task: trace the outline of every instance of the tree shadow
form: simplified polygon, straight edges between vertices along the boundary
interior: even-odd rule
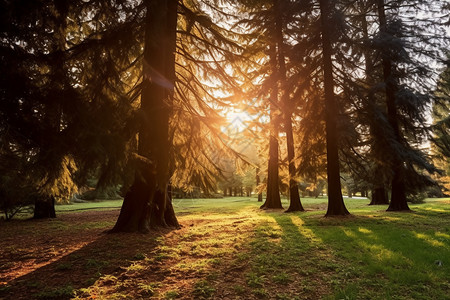
[[[0,289],[0,299],[68,299],[72,297],[74,290],[90,287],[100,278],[109,275],[120,278],[126,274],[128,268],[136,262],[152,255],[159,243],[158,238],[167,233],[165,230],[148,234],[136,234],[132,233],[122,234],[100,234],[96,240],[50,263],[14,279]]]
[[[385,297],[390,298],[390,293],[397,294],[406,294],[413,298],[427,293],[438,298],[445,294],[445,283],[450,273],[450,236],[442,212],[438,211],[424,211],[419,210],[406,214],[402,213],[378,212],[371,216],[354,215],[346,217],[326,218],[322,216],[299,213],[287,215],[272,214],[283,232],[281,239],[288,244],[305,244],[301,258],[301,263],[293,263],[297,268],[309,270],[309,274],[319,273],[325,274],[324,278],[330,289],[334,291],[335,295],[346,295],[346,297],[357,297],[358,293],[364,293],[371,289],[377,289],[381,281],[386,287],[383,291]]]
[[[356,263],[363,273],[361,277],[372,278],[386,278],[389,283],[385,291],[392,289],[390,292],[397,294],[407,293],[413,298],[424,293],[429,292],[438,298],[442,290],[442,282],[448,280],[450,257],[449,238],[440,234],[436,222],[431,220],[442,216],[414,211],[410,214],[393,214],[389,212],[379,217],[367,217],[357,216],[351,219],[334,220],[322,222],[322,226],[316,226],[318,221],[305,218],[305,225],[311,227],[315,235],[321,239],[334,250],[337,255],[351,265]],[[429,287],[433,287],[434,291],[428,291]]]

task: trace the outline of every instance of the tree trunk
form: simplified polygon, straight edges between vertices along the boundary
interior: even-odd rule
[[[335,102],[334,91],[334,86],[332,68],[332,52],[328,26],[331,26],[332,23],[328,21],[330,14],[330,7],[329,0],[320,0],[322,43],[323,67],[325,102],[325,113],[327,160],[328,197],[328,208],[325,216],[341,215],[345,215],[349,214],[343,201],[340,179],[340,171],[338,151],[337,123],[336,116],[339,110]]]
[[[294,142],[292,124],[292,117],[293,105],[290,98],[286,83],[286,70],[284,49],[283,26],[282,9],[280,6],[280,1],[276,0],[274,2],[274,7],[276,19],[275,30],[275,35],[277,47],[278,76],[280,86],[282,95],[281,102],[283,113],[284,128],[286,136],[289,178],[289,194],[290,204],[286,212],[300,211],[304,211],[300,198],[298,187],[298,184],[295,179],[296,175]]]
[[[173,92],[176,37],[177,11],[177,0],[160,0],[156,1],[146,0],[145,4],[147,9],[144,54],[144,76],[141,97],[141,110],[145,116],[139,134],[138,154],[143,158],[139,163],[133,184],[127,193],[118,220],[111,232],[148,232],[151,228],[160,227],[179,227],[167,189],[169,184],[169,155],[170,151],[169,132],[169,122]]]
[[[387,113],[389,122],[392,128],[395,140],[401,145],[402,142],[398,120],[396,105],[396,96],[397,86],[396,81],[392,73],[392,63],[387,53],[382,53],[383,77],[385,85]],[[409,210],[406,195],[404,170],[403,163],[397,154],[393,153],[394,157],[392,164],[393,177],[392,182],[391,201],[387,211],[394,211]],[[378,14],[380,25],[380,30],[381,34],[385,33],[387,24],[385,12],[385,7],[384,0],[378,0]]]
[[[45,111],[45,120],[49,127],[50,131],[43,135],[41,145],[46,147],[46,153],[43,164],[50,164],[54,165],[58,164],[61,169],[64,155],[55,151],[61,150],[56,145],[61,143],[59,139],[61,128],[61,120],[63,115],[62,106],[68,83],[66,79],[65,60],[65,55],[64,55],[66,39],[66,19],[68,11],[68,3],[64,1],[55,1],[56,15],[54,20],[56,23],[56,29],[53,34],[52,42],[49,45],[53,60],[50,75],[50,79],[54,88],[49,98],[48,96]],[[47,195],[40,195],[35,198],[34,219],[52,218],[56,218],[55,206],[55,197],[48,191],[53,189],[50,187],[45,187]],[[59,178],[48,181],[54,185]],[[46,175],[51,177],[55,175],[47,173]]]
[[[373,176],[371,181],[373,187],[372,192],[372,197],[371,201],[368,205],[378,205],[389,204],[388,193],[384,186],[385,183],[382,176],[377,176]],[[374,84],[372,78],[374,70],[374,65],[369,48],[364,53],[365,64],[366,80],[369,87],[372,87]],[[365,14],[362,19],[362,27],[364,39],[369,42],[368,24],[367,23],[366,16],[369,8],[366,8]],[[370,132],[373,137],[374,141],[373,148],[377,148],[377,135],[375,134],[376,130],[377,123],[374,122],[370,124]],[[376,106],[376,100],[374,96],[374,92],[370,90],[367,96],[368,100],[368,105]],[[381,172],[377,172],[384,167],[376,160],[374,161],[375,167],[375,174],[379,174]]]
[[[270,61],[272,69],[272,77],[274,84],[270,96],[270,127],[269,150],[268,171],[266,200],[260,208],[269,209],[269,208],[282,209],[279,187],[279,150],[278,137],[280,120],[279,122],[280,115],[278,101],[278,90],[276,86],[276,52],[275,48],[272,44],[270,47]]]
[[[375,188],[372,192],[372,198],[370,203],[368,204],[371,205],[382,205],[389,204],[388,195],[387,190],[383,187],[378,187],[380,188]]]
[[[259,168],[260,167],[256,168],[256,185],[258,190],[259,190],[258,187],[260,183],[260,178],[259,174],[260,170]],[[260,192],[258,192],[258,202],[262,202],[262,193]]]
[[[34,215],[33,216],[34,219],[55,218],[56,218],[55,205],[55,198],[52,196],[37,196],[35,199]]]

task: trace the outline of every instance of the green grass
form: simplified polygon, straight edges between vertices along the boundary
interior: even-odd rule
[[[330,285],[332,293],[324,298],[335,299],[449,299],[450,281],[450,204],[435,200],[420,204],[410,205],[412,213],[399,213],[385,212],[386,206],[367,206],[367,200],[345,199],[346,204],[353,216],[342,218],[322,218],[324,211],[313,211],[286,214],[275,212],[267,213],[268,219],[259,226],[251,243],[251,254],[252,272],[248,283],[250,287],[263,286],[260,279],[272,275],[272,281],[276,284],[289,284],[289,280],[303,280],[305,291],[311,291],[322,285]],[[311,201],[303,199],[306,209],[313,203],[320,204],[321,199]],[[296,290],[295,294],[301,294],[302,290]]]
[[[236,265],[241,257],[251,262],[251,269],[245,276],[247,287],[257,297],[270,297],[294,299],[299,295],[307,296],[317,290],[323,285],[328,286],[331,292],[321,298],[332,299],[450,299],[447,293],[450,287],[450,205],[444,202],[450,199],[430,199],[422,204],[409,204],[412,212],[408,213],[385,212],[387,206],[368,206],[368,199],[347,198],[343,199],[352,216],[344,218],[323,218],[327,202],[327,197],[301,199],[307,212],[285,214],[281,212],[262,213],[267,219],[259,224],[249,245],[251,253],[239,253],[236,257]],[[257,209],[261,203],[245,198],[239,198],[174,200],[175,209],[180,215],[188,214],[191,219],[201,214],[227,214],[246,209]],[[285,285],[295,286],[292,293],[275,293]],[[283,207],[289,206],[287,200],[283,199]]]
[[[64,212],[75,211],[90,210],[94,209],[98,210],[113,209],[119,208],[122,206],[123,200],[106,200],[104,201],[97,201],[93,202],[77,203],[70,204],[56,205],[55,208],[56,212]]]
[[[219,199],[174,199],[173,204],[184,229],[166,234],[157,234],[148,238],[156,244],[154,248],[133,249],[126,257],[126,263],[116,266],[105,253],[99,256],[95,249],[73,254],[73,260],[56,263],[55,269],[60,277],[77,271],[94,274],[89,282],[82,288],[70,285],[42,290],[33,297],[40,298],[70,297],[73,293],[86,296],[96,294],[113,299],[129,295],[133,297],[174,299],[185,296],[200,299],[215,298],[219,292],[229,298],[306,299],[449,299],[450,277],[450,199],[428,199],[424,204],[410,204],[411,212],[404,213],[386,212],[387,206],[368,206],[368,199],[344,198],[346,205],[352,216],[324,218],[327,201],[326,197],[301,199],[306,212],[285,213],[281,210],[260,210],[256,198],[234,197]],[[113,219],[72,225],[57,219],[49,223],[40,222],[37,226],[46,226],[57,234],[94,228],[109,229],[115,224]],[[57,205],[57,212],[64,213],[74,211],[110,209],[121,205],[122,200]],[[112,257],[127,246],[122,236],[109,235],[104,238]],[[180,278],[192,280],[184,286],[178,284]],[[114,275],[103,272],[109,268],[119,270]],[[159,282],[155,279],[174,275],[168,280]],[[231,272],[232,281],[221,280]],[[155,272],[160,272],[164,277],[150,277]],[[283,207],[288,208],[287,199],[282,199]],[[78,260],[82,268],[76,268]],[[10,288],[4,285],[4,293]],[[135,235],[140,240],[144,235]]]

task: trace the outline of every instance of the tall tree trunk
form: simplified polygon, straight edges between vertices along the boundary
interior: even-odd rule
[[[385,87],[388,119],[393,131],[394,137],[397,143],[401,144],[402,142],[398,120],[396,105],[396,98],[397,84],[392,72],[392,64],[388,54],[384,50],[382,54],[383,76]],[[409,210],[406,196],[405,179],[403,163],[401,159],[394,152],[394,157],[392,165],[393,176],[391,186],[391,201],[387,211],[394,211]],[[386,33],[387,25],[384,0],[378,0],[377,4],[379,21],[380,23],[380,30],[381,34]]]
[[[332,24],[329,20],[330,12],[330,5],[329,0],[320,0],[321,23],[322,41],[323,68],[324,76],[325,110],[327,162],[328,196],[328,208],[325,216],[341,215],[345,215],[349,214],[343,201],[340,179],[340,171],[338,151],[337,124],[336,116],[339,111],[335,102],[333,77],[332,68],[332,52],[328,26]]]
[[[287,89],[286,78],[286,71],[283,36],[283,17],[282,15],[283,11],[279,0],[274,0],[274,7],[276,20],[275,29],[275,35],[277,47],[278,76],[280,88],[282,93],[281,104],[283,115],[284,127],[286,136],[289,178],[289,193],[290,205],[286,212],[300,211],[304,211],[300,198],[298,187],[298,184],[295,179],[296,175],[295,158],[294,141],[292,125],[292,117],[293,105]]]
[[[147,10],[144,55],[144,79],[141,96],[141,110],[144,114],[145,118],[139,133],[138,153],[141,158],[135,176],[134,182],[125,197],[121,212],[112,232],[148,232],[151,228],[160,227],[179,227],[167,189],[169,184],[169,155],[170,151],[169,130],[169,121],[171,109],[171,100],[173,93],[176,38],[177,10],[177,0],[145,0]]]
[[[278,90],[276,86],[276,52],[275,47],[271,44],[270,55],[270,59],[272,66],[273,73],[272,75],[274,83],[270,96],[270,127],[269,150],[268,170],[266,202],[259,208],[283,208],[281,202],[279,187],[279,150],[278,137],[280,120],[280,115],[278,101]]]

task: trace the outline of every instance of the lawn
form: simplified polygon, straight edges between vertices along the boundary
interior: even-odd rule
[[[113,201],[57,206],[58,218],[53,220],[16,220],[0,223],[0,299],[212,299],[450,299],[450,199],[432,199],[422,204],[410,205],[412,212],[406,213],[385,212],[386,206],[368,206],[368,199],[344,199],[352,216],[325,219],[326,199],[302,199],[307,212],[295,213],[284,213],[278,210],[260,210],[255,198],[235,197],[221,199],[174,199],[174,206],[182,227],[179,231],[162,230],[148,234],[106,234],[117,218],[121,201]]]

